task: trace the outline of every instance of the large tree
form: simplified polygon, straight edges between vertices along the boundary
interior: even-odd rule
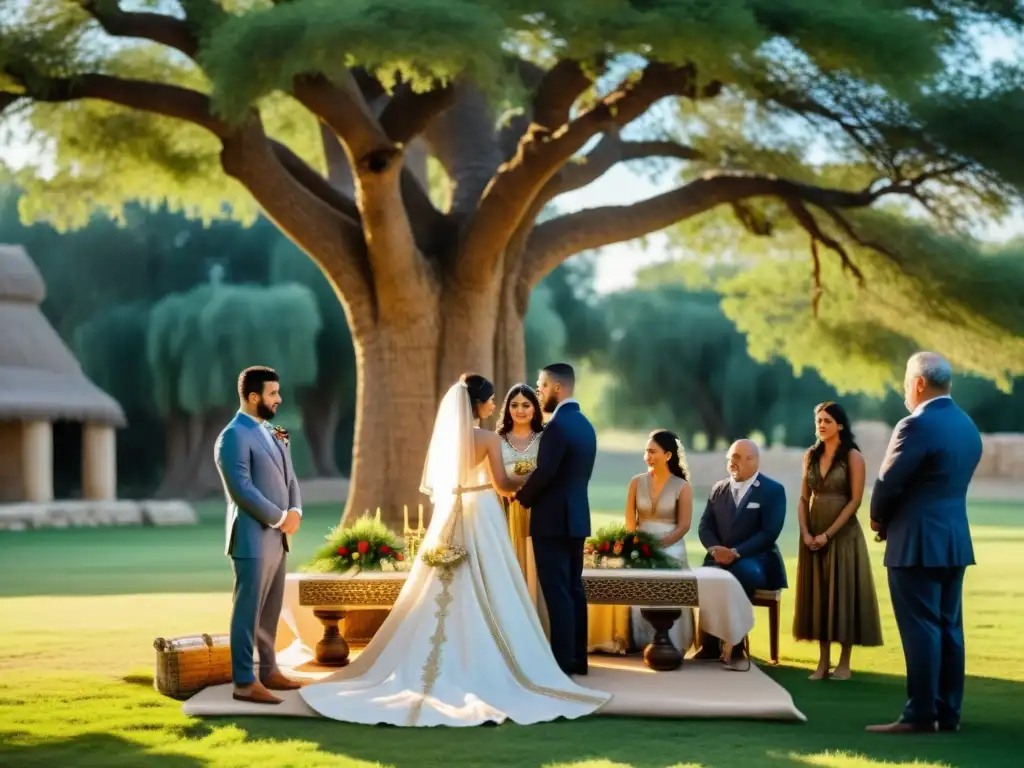
[[[253,217],[255,202],[327,275],[346,311],[357,358],[358,419],[349,512],[381,506],[391,514],[414,499],[438,394],[466,368],[493,375],[500,386],[524,375],[523,319],[531,290],[543,276],[574,253],[636,238],[726,205],[747,228],[766,229],[765,200],[773,201],[815,241],[847,257],[829,227],[857,236],[845,213],[895,199],[918,200],[941,212],[971,200],[990,207],[1011,198],[1024,176],[1015,148],[1022,102],[1017,71],[981,67],[977,31],[1019,32],[1024,10],[1007,1],[722,0],[710,2],[455,0],[164,0],[123,8],[114,0],[34,0],[7,11],[0,29],[0,108],[24,117],[53,150],[28,185],[25,215],[79,220],[91,206],[117,212],[126,199],[168,199],[197,215]],[[536,223],[548,201],[596,180],[615,164],[654,156],[685,161],[678,187],[638,203],[579,211]],[[423,152],[434,156],[444,170],[449,193],[439,209],[424,189]],[[808,125],[816,139],[782,153],[779,143]]]

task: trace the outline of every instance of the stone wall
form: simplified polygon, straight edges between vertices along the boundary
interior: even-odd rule
[[[164,526],[193,525],[198,523],[198,517],[193,507],[184,501],[105,501],[70,500],[41,503],[26,502],[0,505],[0,531],[22,531],[27,529],[113,526]]]

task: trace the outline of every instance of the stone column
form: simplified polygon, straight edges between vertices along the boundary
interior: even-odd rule
[[[107,425],[86,423],[82,429],[82,489],[84,498],[91,500],[116,500],[116,435],[113,427]]]
[[[44,420],[37,420],[22,423],[22,462],[24,497],[27,502],[48,502],[53,500],[53,439],[51,422]]]

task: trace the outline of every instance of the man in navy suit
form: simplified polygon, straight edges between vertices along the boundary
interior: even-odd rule
[[[708,551],[703,565],[720,567],[733,574],[751,599],[756,590],[775,590],[787,587],[785,567],[777,542],[785,521],[786,509],[786,494],[783,485],[759,472],[759,449],[752,440],[738,440],[730,448],[727,455],[728,478],[717,483],[712,489],[698,527],[699,539]],[[696,658],[718,658],[721,652],[719,639],[701,632],[701,648]],[[737,662],[743,648],[736,645],[731,662]]]
[[[950,364],[937,354],[922,351],[909,359],[904,383],[905,405],[911,413],[896,425],[871,496],[871,525],[887,543],[884,558],[895,617],[903,646],[907,675],[908,700],[899,719],[891,724],[867,727],[872,732],[894,733],[958,731],[964,690],[965,656],[962,617],[962,587],[966,567],[975,563],[966,507],[966,492],[982,454],[981,437],[971,418],[950,399],[952,373]]]
[[[531,510],[530,525],[538,578],[548,610],[552,651],[559,666],[568,674],[584,675],[588,673],[587,654],[588,631],[586,598],[582,579],[584,542],[591,532],[588,490],[597,452],[596,432],[573,397],[575,378],[574,368],[564,362],[544,367],[539,376],[538,394],[543,410],[552,415],[544,430],[539,449],[536,469],[515,496],[522,505]]]

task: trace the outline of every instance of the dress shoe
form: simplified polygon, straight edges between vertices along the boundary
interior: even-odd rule
[[[960,723],[941,723],[941,721],[938,725],[938,730],[941,732],[960,732]]]
[[[274,672],[260,680],[267,689],[279,691],[296,690],[302,687],[302,683],[288,678],[279,672]]]
[[[248,703],[274,705],[282,703],[283,700],[274,695],[265,687],[259,683],[254,683],[247,686],[235,689],[232,696],[234,700]]]
[[[588,675],[589,669],[588,665],[577,665],[573,668],[572,675],[575,676],[584,676]]]
[[[899,720],[888,724],[880,725],[870,725],[866,727],[866,731],[873,733],[901,734],[922,733],[932,733],[936,732],[936,725],[934,722],[926,724],[914,723]]]

